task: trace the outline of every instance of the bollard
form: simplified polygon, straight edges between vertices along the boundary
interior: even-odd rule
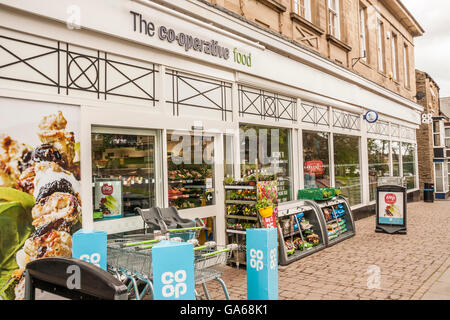
[[[100,267],[104,270],[107,270],[107,233],[100,231],[90,231],[81,229],[73,234],[72,257],[82,260]]]
[[[269,229],[247,229],[246,240],[247,274],[247,300],[278,300],[278,263],[277,228],[271,228]]]
[[[153,272],[154,300],[195,300],[194,258],[193,244],[184,242],[163,241],[152,248]]]

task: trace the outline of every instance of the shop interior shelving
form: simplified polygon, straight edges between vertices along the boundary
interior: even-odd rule
[[[350,207],[346,199],[341,195],[330,200],[324,201],[310,201],[311,205],[315,206],[321,213],[321,219],[323,219],[323,223],[326,227],[327,231],[327,246],[330,246],[347,239],[355,235],[355,227],[353,218]]]
[[[279,239],[279,261],[281,265],[285,265],[323,249],[326,245],[326,232],[321,216],[322,214],[315,205],[308,200],[295,200],[279,204],[278,209],[278,219],[277,223]]]

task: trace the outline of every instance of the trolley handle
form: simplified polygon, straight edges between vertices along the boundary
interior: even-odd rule
[[[159,242],[161,240],[156,240],[155,238],[154,240],[150,240],[135,242],[126,243],[122,246],[127,247],[128,247],[140,245],[144,244],[153,243]]]
[[[236,250],[238,246],[237,244],[229,244],[226,249],[224,249],[216,251],[210,253],[204,254],[201,256],[204,258],[216,255],[222,253],[228,252],[234,250]]]
[[[171,232],[176,232],[185,231],[200,230],[206,228],[204,227],[191,227],[187,228],[173,229],[169,229],[166,231]]]

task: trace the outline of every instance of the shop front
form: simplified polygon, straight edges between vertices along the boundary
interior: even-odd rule
[[[34,162],[55,162],[51,169],[41,168],[34,173],[42,178],[42,185],[52,182],[53,171],[64,172],[72,187],[65,190],[78,198],[83,229],[105,231],[109,234],[126,233],[144,229],[143,221],[135,208],[175,207],[183,218],[202,218],[208,227],[202,239],[226,244],[225,178],[247,181],[266,179],[277,181],[279,203],[295,200],[298,189],[313,187],[340,187],[352,208],[364,208],[374,203],[373,191],[380,176],[406,176],[410,193],[418,191],[415,129],[420,121],[420,107],[326,60],[220,12],[211,11],[200,2],[196,4],[199,14],[217,22],[213,25],[149,1],[115,1],[116,7],[106,0],[93,2],[82,0],[76,6],[82,13],[81,30],[67,23],[66,9],[72,4],[68,1],[33,3],[22,1],[2,1],[0,16],[0,115],[9,124],[1,126],[0,132],[22,147],[24,151],[13,162],[2,149],[0,161],[11,160],[12,171],[0,171],[0,186],[17,188],[16,180],[22,178],[21,191],[38,196],[39,184],[34,180],[34,190],[29,188],[22,156],[40,148],[56,148],[62,158],[36,158]],[[370,125],[362,117],[369,108],[379,112],[380,121]],[[39,224],[29,221],[29,228],[22,232],[25,241]],[[60,138],[44,138],[44,131],[50,131]],[[68,238],[74,230],[65,228]],[[13,250],[21,245],[11,244]],[[299,60],[289,59],[294,54]],[[271,50],[276,45],[278,52]]]

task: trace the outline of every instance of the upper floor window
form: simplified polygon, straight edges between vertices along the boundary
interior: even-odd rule
[[[398,62],[397,43],[397,35],[393,33],[392,34],[391,42],[392,52],[392,75],[394,80],[398,80]]]
[[[382,21],[378,19],[377,22],[377,44],[378,64],[378,70],[383,73],[385,72],[384,57],[384,50],[385,52],[384,45],[384,26]]]
[[[300,16],[311,22],[312,21],[311,16],[311,0],[293,0],[294,6],[294,12]]]
[[[410,87],[410,83],[409,60],[408,44],[404,44],[403,49],[403,62],[405,85],[408,89]]]
[[[360,12],[359,10],[360,22],[359,28],[360,34],[360,57],[361,55],[363,61],[367,62],[367,55],[368,57],[367,50],[367,24],[366,26],[367,20],[367,9],[361,5],[360,6]]]
[[[339,0],[328,0],[328,9],[329,29],[329,33],[335,37],[339,39],[340,39],[340,23],[339,4]]]

